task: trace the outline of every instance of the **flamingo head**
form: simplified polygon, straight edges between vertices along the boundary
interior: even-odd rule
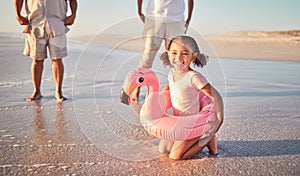
[[[139,67],[129,72],[125,78],[124,83],[123,83],[121,92],[120,97],[121,102],[128,105],[130,104],[130,96],[135,89],[141,86],[147,86],[148,88],[148,94],[150,90],[151,91],[159,91],[159,81],[155,73],[149,68],[145,68]]]

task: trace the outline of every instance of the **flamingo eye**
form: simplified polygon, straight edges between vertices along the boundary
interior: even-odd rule
[[[138,83],[142,83],[144,80],[143,76],[142,78],[141,76],[138,81],[140,82]]]

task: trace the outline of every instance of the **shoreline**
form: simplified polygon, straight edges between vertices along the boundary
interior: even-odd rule
[[[245,31],[243,32],[231,32],[222,34],[210,35],[205,35],[200,38],[197,36],[195,37],[203,53],[204,53],[211,57],[234,59],[244,59],[267,60],[297,61],[298,63],[300,60],[300,32],[295,35],[288,35],[288,32],[273,32],[251,31]],[[104,34],[100,34],[96,36],[83,36],[73,37],[73,39],[85,42],[89,42],[91,41],[103,47],[117,47],[123,49],[141,52],[143,51],[144,41],[141,35],[133,36],[135,35],[126,35]],[[164,50],[162,46],[161,46],[160,50]],[[188,34],[192,36],[194,34]]]

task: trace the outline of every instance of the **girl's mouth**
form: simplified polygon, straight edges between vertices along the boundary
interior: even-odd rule
[[[180,66],[184,65],[184,62],[182,61],[175,61],[174,64],[178,66]]]

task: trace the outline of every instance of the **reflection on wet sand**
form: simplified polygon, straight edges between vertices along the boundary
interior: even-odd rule
[[[46,136],[44,121],[42,111],[42,107],[41,102],[42,101],[38,100],[34,102],[34,123],[34,135],[32,136],[36,136],[32,139],[34,139],[34,144],[37,145],[45,145],[48,141],[47,137]]]
[[[66,160],[68,160],[69,156],[68,153],[61,153],[63,147],[65,147],[68,140],[67,133],[65,129],[66,124],[65,123],[63,111],[63,103],[57,103],[55,108],[49,107],[49,108],[53,109],[54,113],[50,113],[49,109],[44,111],[49,113],[43,113],[44,107],[41,101],[34,101],[34,119],[33,126],[34,130],[32,135],[33,137],[33,144],[36,149],[30,156],[30,160],[39,163],[50,163]],[[54,124],[47,122],[47,119],[54,119]],[[53,126],[49,126],[49,124],[52,125]]]
[[[62,102],[60,102],[56,104],[55,119],[55,137],[53,142],[56,143],[63,143],[67,142],[67,134],[65,130],[66,123],[65,122],[63,114],[64,111]]]
[[[51,137],[50,133],[47,138],[47,133],[51,132],[51,127],[49,131],[46,128],[44,122],[47,118],[45,118],[50,116],[50,118],[48,119],[52,119],[51,115],[54,113],[43,114],[44,105],[43,107],[41,101],[35,101],[34,108],[34,135],[36,136],[34,139],[36,145],[40,145],[45,144],[52,142],[58,144],[66,142],[67,137],[67,134],[65,130],[65,121],[63,115],[63,111],[64,111],[62,103],[57,103],[55,109],[54,108],[55,114],[54,112],[55,125],[54,134],[51,139]]]

